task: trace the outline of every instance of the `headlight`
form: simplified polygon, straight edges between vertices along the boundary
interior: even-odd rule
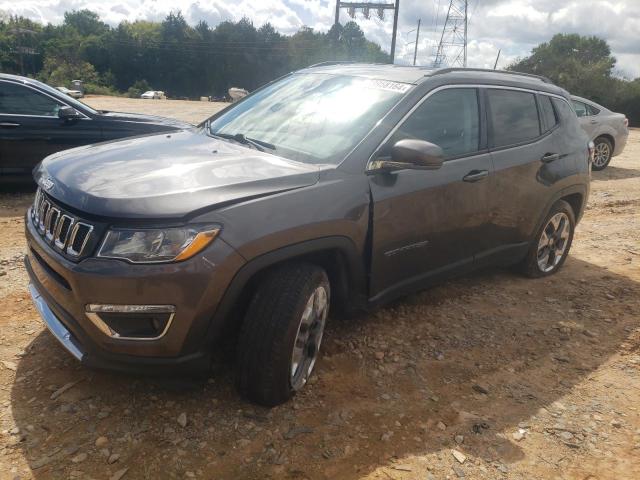
[[[207,226],[190,226],[175,228],[153,229],[113,229],[109,230],[98,252],[98,257],[120,259],[135,263],[175,262],[185,260],[195,255],[201,251],[215,239],[220,230],[219,226],[205,225]]]

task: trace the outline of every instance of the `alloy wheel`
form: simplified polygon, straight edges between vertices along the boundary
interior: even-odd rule
[[[537,257],[538,268],[543,272],[547,273],[553,270],[561,261],[567,247],[571,230],[571,226],[569,218],[565,212],[560,212],[552,216],[543,230],[538,244]]]
[[[601,167],[605,166],[609,159],[611,154],[611,150],[609,145],[604,142],[600,142],[595,147],[594,158],[593,162],[596,167]]]
[[[295,390],[299,390],[307,381],[312,371],[316,361],[322,339],[328,311],[328,296],[326,288],[321,285],[313,291],[307,302],[300,321],[294,344],[291,361],[291,369],[290,377],[291,387]]]

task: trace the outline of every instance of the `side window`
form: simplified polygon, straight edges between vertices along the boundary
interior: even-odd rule
[[[588,115],[588,112],[587,105],[581,102],[573,100],[572,102],[575,110],[578,117],[583,117]]]
[[[591,105],[586,105],[587,107],[588,115],[591,116],[597,115],[600,111],[600,110],[596,108]]]
[[[526,92],[512,90],[490,89],[487,92],[493,136],[493,143],[495,147],[513,145],[534,139],[540,135],[540,123],[534,94]]]
[[[417,108],[394,133],[388,144],[388,149],[398,141],[406,138],[425,140],[440,146],[443,150],[446,158],[458,156],[478,151],[480,139],[480,128],[477,90],[473,88],[452,88],[437,92],[429,97],[421,104]]]
[[[558,113],[560,121],[565,122],[575,121],[576,115],[567,102],[564,101],[557,98],[553,98],[552,101],[555,108]]]
[[[8,82],[0,82],[0,114],[34,115],[35,116],[56,116],[59,108],[59,103],[47,96],[24,86]]]
[[[540,95],[539,98],[541,110],[541,114],[544,121],[545,128],[545,132],[551,130],[558,123],[550,97],[546,95]]]

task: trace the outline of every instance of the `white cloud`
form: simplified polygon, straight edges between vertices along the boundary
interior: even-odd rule
[[[617,70],[631,77],[640,76],[640,0],[569,0],[561,3],[556,0],[470,0],[469,46],[468,50],[469,66],[492,67],[498,49],[503,49],[499,66],[503,67],[518,57],[526,56],[538,44],[548,40],[556,33],[579,33],[583,35],[596,35],[607,40],[618,60]],[[285,34],[291,34],[304,25],[326,32],[334,21],[335,0],[181,0],[118,0],[106,2],[97,0],[0,0],[0,10],[10,13],[23,15],[44,23],[61,23],[65,11],[87,8],[97,12],[103,20],[113,26],[123,20],[149,19],[161,21],[170,11],[180,9],[189,23],[194,24],[204,19],[212,26],[223,20],[238,20],[243,17],[249,18],[258,26],[268,22]],[[446,1],[442,0],[440,11],[435,10],[436,1],[402,0],[399,20],[396,57],[398,63],[412,63],[414,34],[407,33],[416,27],[417,19],[422,18],[421,38],[418,53],[418,64],[430,65],[444,21]],[[381,44],[384,49],[389,50],[392,25],[392,12],[388,11],[385,20],[381,22],[373,13],[368,21],[358,12],[356,19],[368,38]],[[343,23],[350,19],[343,9],[340,15]]]

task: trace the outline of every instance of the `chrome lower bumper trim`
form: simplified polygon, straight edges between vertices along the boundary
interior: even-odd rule
[[[29,289],[34,304],[44,322],[49,330],[53,335],[63,346],[70,353],[80,362],[84,357],[85,353],[78,342],[69,331],[58,319],[49,307],[39,292],[34,285],[30,282]]]

